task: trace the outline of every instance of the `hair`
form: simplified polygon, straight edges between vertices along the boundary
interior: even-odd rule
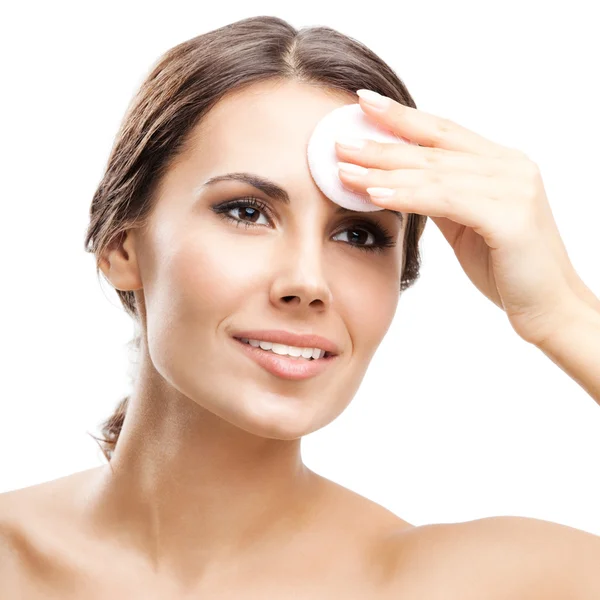
[[[108,249],[121,243],[127,230],[144,227],[148,222],[161,179],[177,157],[183,153],[191,131],[220,99],[230,92],[264,81],[297,81],[329,91],[352,94],[359,88],[374,90],[412,108],[416,106],[404,83],[384,61],[362,43],[331,28],[322,26],[296,29],[280,18],[269,16],[256,16],[237,21],[180,43],[167,51],[157,60],[131,101],[119,128],[102,178],[92,198],[89,224],[85,237],[85,251],[95,253],[97,276],[101,258]],[[421,260],[418,244],[427,216],[409,213],[405,227],[400,291],[409,288],[418,279]],[[113,414],[101,424],[102,439],[94,436],[109,463],[114,452],[125,419],[129,395],[120,400]],[[138,326],[139,318],[133,291],[116,290],[123,307]],[[140,347],[141,333],[137,327],[137,335],[128,343],[136,349]]]

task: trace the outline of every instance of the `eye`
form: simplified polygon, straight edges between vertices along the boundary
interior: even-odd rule
[[[361,249],[370,250],[374,249],[378,247],[377,240],[377,236],[372,231],[358,227],[353,226],[343,230],[337,235],[346,234],[346,237],[351,239],[350,245],[357,247]],[[364,244],[364,239],[371,235],[373,242],[369,244]],[[363,240],[363,243],[357,243],[356,240]]]
[[[223,218],[228,219],[236,223],[238,225],[243,223],[246,228],[256,223],[256,220],[261,211],[268,213],[268,207],[258,199],[253,197],[247,197],[239,200],[235,200],[218,206],[213,209]],[[242,208],[238,214],[254,220],[248,221],[235,217],[231,217],[228,213]]]
[[[269,209],[267,205],[259,199],[252,197],[246,197],[223,203],[211,209],[222,218],[234,222],[238,227],[241,223],[245,228],[256,226],[256,220],[259,216],[261,211],[269,214]],[[389,231],[379,224],[368,221],[361,221],[348,227],[337,234],[348,232],[352,233],[350,239],[363,239],[364,235],[354,235],[360,232],[370,234],[374,242],[367,245],[360,243],[352,242],[348,243],[351,247],[368,252],[383,252],[386,248],[396,246],[395,238]],[[240,209],[244,209],[238,214],[248,216],[252,221],[247,221],[230,215],[227,213]]]

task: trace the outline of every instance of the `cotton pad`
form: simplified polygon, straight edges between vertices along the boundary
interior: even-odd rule
[[[366,115],[358,103],[341,106],[333,110],[324,116],[316,125],[311,135],[307,148],[307,154],[309,169],[315,182],[325,196],[342,207],[355,211],[368,212],[383,210],[385,209],[372,203],[368,194],[363,194],[352,191],[344,187],[339,177],[337,163],[341,160],[336,153],[335,144],[338,138],[346,137],[368,139],[383,143],[413,143],[396,135],[380,126]]]

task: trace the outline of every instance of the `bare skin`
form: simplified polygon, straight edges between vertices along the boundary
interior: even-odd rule
[[[392,212],[345,215],[317,189],[306,164],[306,144],[317,121],[334,108],[354,101],[307,85],[287,82],[281,85],[261,84],[224,99],[205,117],[180,160],[167,172],[148,229],[132,231],[100,261],[103,274],[117,290],[134,290],[143,334],[140,368],[112,463],[49,482],[0,495],[0,597],[29,599],[130,597],[157,598],[372,598],[525,600],[536,596],[514,595],[527,587],[528,577],[514,551],[483,543],[482,530],[489,540],[499,538],[491,523],[449,524],[415,527],[378,505],[314,473],[301,462],[300,438],[332,422],[353,399],[372,357],[392,321],[399,301],[403,230]],[[341,350],[334,365],[317,377],[295,382],[273,376],[245,356],[231,336],[239,329],[284,329],[300,333],[315,332],[334,340]],[[247,183],[226,182],[200,189],[206,179],[224,172],[253,172],[276,181],[290,194],[290,205],[277,204]],[[375,254],[351,246],[347,231],[374,221],[382,222],[398,244]],[[256,226],[239,227],[214,212],[219,204],[246,196],[260,198],[270,209],[260,209]],[[242,220],[244,209],[229,209],[232,220]],[[364,306],[378,306],[365,314]]]
[[[25,530],[34,545],[50,545],[49,555],[61,556],[65,570],[49,577],[60,584],[79,586],[82,593],[109,586],[114,593],[145,581],[166,593],[245,590],[264,598],[266,589],[304,586],[308,591],[342,584],[357,593],[373,552],[382,529],[403,524],[400,519],[313,473],[302,464],[300,438],[332,422],[353,399],[372,357],[392,321],[399,298],[403,231],[399,219],[392,212],[338,214],[339,207],[322,194],[307,169],[306,146],[317,121],[334,108],[357,101],[354,97],[294,82],[267,82],[223,98],[198,125],[184,153],[164,177],[148,229],[133,229],[100,259],[101,271],[116,289],[134,291],[143,335],[138,374],[115,454],[109,465],[37,487],[37,491],[19,492],[17,529]],[[299,333],[317,333],[333,340],[340,349],[335,364],[325,374],[298,382],[271,375],[242,353],[232,335],[242,329],[282,329]],[[243,170],[275,181],[289,193],[290,205],[277,204],[267,194],[245,183],[225,182],[202,188],[208,177]],[[248,196],[260,199],[267,207],[249,216],[244,209],[229,209],[227,220],[214,207]],[[375,254],[355,247],[377,243],[376,224],[382,223],[398,244]],[[364,315],[364,305],[378,305],[371,315]],[[349,234],[362,229],[357,243]]]
[[[600,588],[595,574],[598,557],[595,535],[536,519],[497,517],[462,523],[438,524],[415,527],[379,505],[310,471],[315,486],[302,517],[287,526],[288,537],[284,540],[263,539],[251,547],[233,549],[231,556],[219,558],[188,582],[149,559],[147,550],[129,534],[134,530],[126,517],[121,521],[121,530],[108,530],[93,517],[100,482],[105,476],[106,466],[76,473],[56,480],[0,494],[0,595],[3,599],[40,600],[91,598],[211,598],[257,600],[267,598],[327,599],[331,598],[393,600],[408,598],[412,600],[554,600],[591,600],[597,598]]]
[[[90,507],[95,505],[98,482],[108,467],[99,467],[63,478],[1,495],[4,537],[10,544],[13,562],[5,572],[0,571],[5,586],[8,580],[26,598],[135,597],[193,597],[244,598],[288,597],[292,590],[297,598],[366,597],[375,592],[381,595],[389,584],[388,564],[384,559],[385,541],[389,534],[412,526],[380,506],[311,472],[313,488],[305,506],[290,523],[281,523],[275,535],[273,524],[278,519],[271,513],[268,525],[255,523],[258,532],[247,532],[247,548],[239,545],[212,557],[202,553],[203,545],[198,542],[199,554],[205,560],[192,577],[192,565],[184,572],[185,565],[166,566],[150,557],[143,540],[131,538],[129,521],[124,518],[120,529],[108,529],[108,518],[103,526]],[[267,533],[260,539],[260,531]],[[118,521],[115,514],[109,518]]]

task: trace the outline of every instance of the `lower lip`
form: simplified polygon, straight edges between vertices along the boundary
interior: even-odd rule
[[[314,360],[308,360],[301,358],[294,358],[287,356],[279,355],[271,351],[266,351],[243,342],[237,338],[233,338],[235,341],[247,355],[265,369],[274,375],[287,379],[298,380],[306,379],[317,375],[324,371],[337,357],[337,355]]]

